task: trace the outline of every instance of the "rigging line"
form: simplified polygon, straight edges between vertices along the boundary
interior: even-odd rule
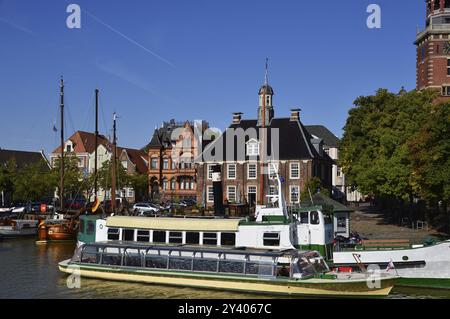
[[[69,102],[66,96],[65,97],[65,103],[64,107],[66,111],[67,116],[64,118],[68,117],[68,119],[72,128],[72,131],[73,133],[76,132],[75,126],[73,120],[71,113],[70,103],[70,99]]]
[[[82,129],[85,131],[89,131],[89,127],[91,115],[91,108],[93,104],[94,98],[94,93],[95,92],[91,93],[88,104],[88,106],[85,110],[83,122]]]
[[[102,121],[104,126],[105,131],[108,136],[109,133],[109,128],[107,124],[104,110],[103,103],[101,103],[102,101],[102,97],[99,97],[100,101],[99,100],[100,109],[102,117]]]

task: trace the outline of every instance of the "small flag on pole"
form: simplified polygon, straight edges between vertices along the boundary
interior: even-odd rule
[[[395,269],[395,266],[392,260],[393,259],[391,259],[387,266],[386,270],[387,272],[393,269]]]
[[[52,130],[54,131],[52,132],[57,132],[58,130],[56,126],[56,121],[54,121]]]

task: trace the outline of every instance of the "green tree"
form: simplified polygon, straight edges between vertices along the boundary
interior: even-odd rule
[[[5,203],[12,200],[12,195],[14,191],[14,181],[16,173],[17,167],[16,160],[12,159],[8,161],[3,165],[0,165],[0,192],[3,192],[3,196],[5,197]]]
[[[64,158],[64,198],[73,198],[78,195],[82,194],[85,179],[82,172],[79,167],[79,159],[75,155],[71,154],[67,154]],[[54,187],[58,188],[60,184],[60,174],[61,162],[59,157],[55,162],[53,169],[51,171],[51,177]]]
[[[411,177],[412,171],[409,142],[413,139],[415,135],[429,115],[436,93],[429,91],[413,91],[400,96],[381,89],[373,96],[359,97],[354,103],[356,107],[349,111],[349,116],[344,129],[344,135],[340,147],[340,164],[346,174],[347,181],[350,186],[354,186],[360,191],[365,194],[411,201],[416,194],[416,186]]]
[[[136,198],[136,201],[141,201],[149,198],[149,185],[148,176],[145,174],[135,174],[129,176],[130,184],[130,186],[134,189]]]
[[[14,173],[13,184],[14,191],[13,196],[15,201],[20,201],[24,202],[31,201],[36,201],[52,197],[55,189],[52,175],[47,163],[43,159],[39,161],[27,165]]]
[[[312,196],[313,195],[317,193],[321,193],[327,196],[330,196],[330,192],[327,188],[322,185],[321,179],[317,177],[312,177],[306,184],[301,193],[300,197],[302,201],[306,200],[310,200],[310,192]]]
[[[422,197],[433,203],[440,201],[444,201],[446,205],[450,200],[450,103],[432,106],[429,115],[422,124],[422,127],[418,130],[413,139],[409,140],[410,154],[413,170],[411,176],[414,188]]]

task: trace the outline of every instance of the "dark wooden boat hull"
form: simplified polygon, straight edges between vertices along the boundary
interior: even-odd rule
[[[38,234],[38,238],[39,242],[63,241],[75,241],[77,237],[77,231],[75,227],[68,223],[61,224],[53,225],[48,225],[44,224],[39,226]]]

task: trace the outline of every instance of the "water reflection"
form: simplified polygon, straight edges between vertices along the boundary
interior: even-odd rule
[[[273,298],[272,296],[187,288],[105,281],[92,279],[81,278],[81,289],[69,289],[66,284],[67,276],[59,271],[57,266],[58,262],[70,258],[75,248],[75,244],[62,244],[36,245],[34,239],[21,239],[19,240],[6,240],[0,243],[0,269],[1,273],[0,288],[0,298],[79,298],[83,299],[108,298],[116,298],[135,299],[144,298],[149,299],[156,298],[203,299],[215,298],[220,299]],[[395,288],[390,298],[445,298],[450,299],[450,291],[403,288]]]

